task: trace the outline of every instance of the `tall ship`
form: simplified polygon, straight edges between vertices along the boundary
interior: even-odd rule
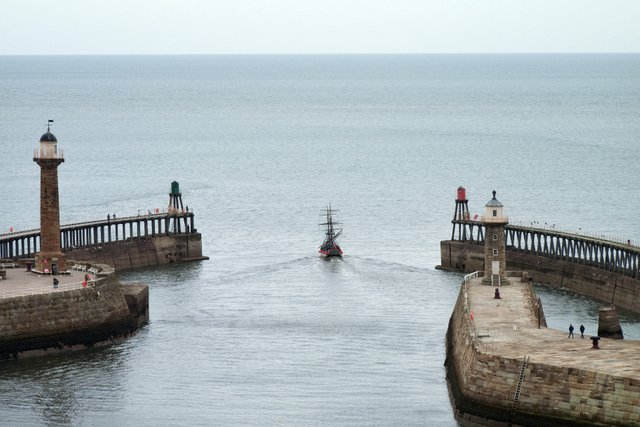
[[[325,222],[320,223],[319,225],[324,228],[324,240],[318,252],[324,257],[342,257],[343,251],[337,243],[336,240],[342,233],[341,223],[333,221],[333,215],[338,211],[331,209],[331,205],[329,205],[324,212]]]

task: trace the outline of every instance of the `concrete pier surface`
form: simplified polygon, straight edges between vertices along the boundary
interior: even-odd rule
[[[580,323],[574,323],[574,338],[568,338],[569,330],[561,331],[545,327],[538,328],[538,323],[532,311],[532,303],[527,284],[515,281],[509,285],[498,287],[502,299],[494,299],[495,287],[482,285],[480,278],[473,278],[467,284],[469,307],[478,336],[479,350],[484,353],[495,354],[508,358],[521,359],[525,356],[530,356],[530,363],[540,363],[566,368],[575,368],[638,379],[640,380],[640,341],[619,340],[602,338],[599,341],[599,349],[593,349],[590,335],[585,334],[585,338],[581,340],[579,329]]]
[[[5,279],[0,281],[0,298],[25,295],[39,293],[45,293],[57,291],[67,290],[73,287],[81,288],[86,272],[72,271],[68,274],[53,275],[40,275],[33,273],[27,272],[24,267],[20,266],[15,268],[7,268]],[[59,280],[58,289],[53,289],[53,278]],[[90,277],[96,277],[92,273]]]

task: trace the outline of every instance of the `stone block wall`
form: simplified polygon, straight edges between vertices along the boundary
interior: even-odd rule
[[[542,303],[540,298],[536,295],[530,282],[528,282],[526,288],[527,297],[529,300],[529,304],[532,308],[532,312],[537,323],[539,327],[547,327],[546,317],[545,317]]]
[[[640,381],[586,370],[530,362],[526,369],[517,410],[511,419],[511,407],[520,371],[521,360],[506,358],[496,354],[484,353],[478,347],[474,337],[474,326],[464,305],[463,288],[453,311],[447,332],[447,357],[445,362],[449,387],[457,418],[463,422],[468,421],[482,425],[505,425],[514,424],[528,426],[599,426],[603,425],[636,426],[640,424]]]
[[[137,283],[128,283],[122,286],[123,293],[130,312],[131,319],[136,326],[140,327],[149,321],[149,289],[148,285]]]
[[[590,297],[608,304],[612,304],[636,312],[640,312],[640,281],[631,277],[618,274],[591,266],[513,251],[509,251],[507,257],[509,266],[514,269],[528,270],[530,276],[536,283],[540,283],[555,287],[562,287],[576,293]]]
[[[530,363],[526,372],[526,379],[522,385],[518,410],[522,412],[532,412],[537,414],[566,420],[566,422],[583,423],[587,425],[606,425],[635,426],[640,425],[640,381],[588,370]]]
[[[79,346],[90,346],[136,330],[132,323],[129,310],[120,284],[113,274],[99,281],[96,286],[67,291],[0,299],[0,359],[11,358],[27,354],[35,354],[62,350]]]
[[[108,264],[114,267],[117,271],[150,266],[162,265],[189,259],[203,259],[201,236],[198,232],[190,234],[166,235],[132,239],[104,244],[97,246],[78,249],[66,252],[68,258],[80,261]]]
[[[478,422],[484,419],[507,422],[511,402],[510,398],[515,386],[511,386],[517,379],[518,372],[510,367],[508,363],[503,363],[502,370],[498,372],[490,370],[496,368],[500,361],[479,353],[475,333],[475,327],[470,318],[469,310],[465,308],[464,287],[460,293],[449,322],[446,341],[447,353],[445,364],[447,372],[447,379],[457,419]]]
[[[484,243],[464,242],[452,240],[452,241],[440,241],[441,251],[441,263],[439,267],[444,269],[468,272],[479,271],[483,271],[485,259],[484,256]]]

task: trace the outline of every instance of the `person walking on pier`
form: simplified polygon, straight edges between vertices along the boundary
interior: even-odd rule
[[[569,329],[569,333],[568,338],[574,338],[574,332],[573,334],[574,328],[572,324],[570,324]]]
[[[584,338],[584,334],[585,328],[583,324],[581,324],[579,329],[580,329],[581,334],[581,338],[585,339]]]

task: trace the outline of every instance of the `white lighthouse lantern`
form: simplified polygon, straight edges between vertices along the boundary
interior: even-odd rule
[[[508,223],[508,217],[504,213],[503,208],[504,210],[503,204],[496,199],[496,192],[494,189],[493,193],[493,197],[485,206],[485,214],[481,216],[481,221],[485,223]]]
[[[39,147],[34,154],[34,158],[41,159],[63,159],[63,152],[58,150],[57,138],[50,131],[50,126],[53,120],[49,120],[47,127],[47,132],[41,136],[39,143]]]

